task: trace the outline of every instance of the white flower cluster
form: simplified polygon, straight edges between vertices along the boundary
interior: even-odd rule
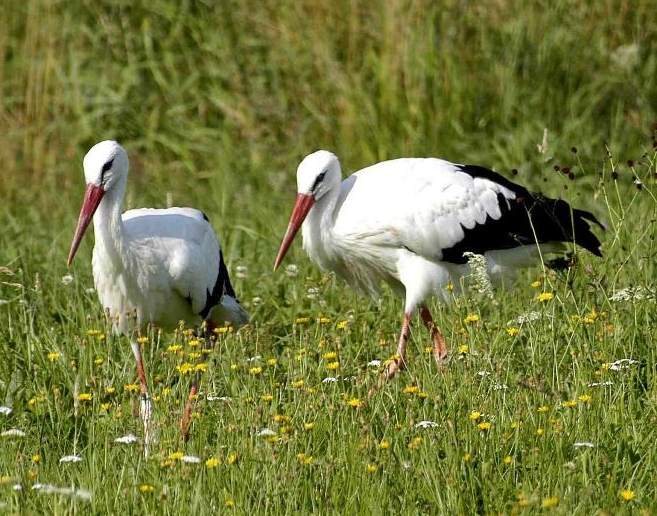
[[[641,286],[629,287],[616,291],[610,298],[611,301],[619,302],[628,301],[653,300],[657,299],[657,295],[655,294],[654,289],[648,289]]]
[[[486,259],[483,255],[477,254],[470,252],[466,252],[462,254],[467,260],[471,272],[470,276],[473,288],[479,293],[489,298],[493,298],[493,288],[488,273],[488,267]]]

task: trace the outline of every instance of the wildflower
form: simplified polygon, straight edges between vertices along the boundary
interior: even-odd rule
[[[41,456],[38,454],[33,454],[31,458],[32,463],[37,464],[39,464],[41,461]]]
[[[209,457],[205,462],[205,464],[206,468],[211,469],[216,467],[220,464],[220,460],[214,457]]]
[[[578,396],[578,400],[584,403],[589,403],[592,399],[592,397],[591,396],[587,394],[583,394],[583,395]]]
[[[542,428],[537,428],[536,433],[537,436],[542,436],[544,433],[544,429]]]
[[[481,422],[477,425],[480,431],[487,431],[491,428],[492,424],[492,423],[485,421]]]
[[[119,437],[114,440],[114,442],[122,444],[131,444],[135,443],[139,440],[138,439],[135,435],[131,434],[127,434],[127,435]]]
[[[448,282],[445,287],[445,289],[449,292],[453,292],[454,288],[454,286],[452,282]]]
[[[326,367],[329,370],[336,370],[338,369],[340,365],[338,361],[334,361],[327,364]]]
[[[47,357],[50,362],[54,362],[60,359],[61,355],[59,352],[49,352],[47,355]]]
[[[469,351],[469,347],[466,345],[460,345],[458,348],[458,353],[461,354],[467,354]]]
[[[347,403],[350,407],[356,408],[360,408],[364,406],[364,404],[360,399],[356,398],[352,398],[348,400]]]
[[[184,455],[181,460],[183,462],[189,464],[198,464],[202,461],[199,457],[191,455]]]
[[[544,508],[549,508],[554,507],[559,504],[559,499],[556,495],[551,497],[545,498],[542,500],[541,507]]]
[[[424,429],[429,428],[434,428],[439,426],[439,424],[433,421],[425,420],[418,422],[415,426],[415,428],[422,428]]]
[[[238,369],[240,367],[237,364],[233,363],[230,365],[230,369],[233,370],[233,371]],[[251,374],[253,374],[252,372]]]
[[[323,354],[322,357],[325,360],[333,360],[337,358],[337,353],[334,351],[330,351]]]
[[[368,367],[379,367],[381,364],[381,360],[376,359],[369,361],[367,364]]]
[[[273,401],[273,395],[269,394],[265,394],[261,396],[261,400],[265,402],[269,402]]]
[[[569,408],[574,408],[577,404],[577,400],[568,400],[561,403],[562,407]]]
[[[138,488],[141,493],[146,493],[144,494],[151,493],[155,490],[153,489],[155,489],[153,485],[147,484],[140,484]]]
[[[479,315],[475,314],[468,314],[464,319],[464,323],[467,324],[478,322],[480,319]]]
[[[387,440],[386,439],[382,439],[378,445],[379,449],[386,450],[390,448],[390,442]]]
[[[173,344],[168,346],[166,351],[169,353],[179,353],[182,349],[182,345],[178,344]]]
[[[228,465],[232,465],[236,463],[238,459],[238,455],[236,453],[232,452],[227,457],[226,462]]]
[[[632,490],[627,489],[623,489],[619,494],[620,498],[625,501],[628,502],[634,499],[635,497],[635,492]]]
[[[227,508],[231,509],[235,507],[235,503],[234,500],[229,498],[224,501],[224,506]]]
[[[331,322],[331,319],[327,317],[321,317],[318,319],[318,323],[321,324],[327,324]]]
[[[96,337],[101,335],[103,333],[99,330],[95,329],[91,329],[86,331],[87,336],[93,337],[96,336]]]
[[[513,460],[513,457],[509,455],[508,455],[504,457],[503,462],[505,465],[509,465],[512,464]]]
[[[369,474],[375,473],[378,469],[378,465],[374,464],[367,464],[366,469],[367,473],[371,473]]]
[[[514,337],[518,335],[520,332],[519,328],[515,327],[508,327],[507,329],[506,327],[506,332],[510,337]]]
[[[307,289],[307,293],[306,297],[309,299],[316,299],[318,296],[320,292],[319,288],[314,287],[310,287]]]
[[[294,264],[290,264],[286,266],[285,271],[286,275],[290,277],[296,277],[298,273],[298,266]]]
[[[614,371],[619,371],[623,369],[629,368],[629,366],[634,365],[639,363],[638,361],[632,359],[625,358],[614,361],[616,362],[608,364],[602,364],[607,366],[608,369]]]
[[[199,347],[200,343],[200,340],[198,339],[192,339],[188,341],[188,346],[194,348]]]
[[[412,450],[416,449],[421,445],[423,441],[422,437],[418,436],[411,440],[407,446],[408,448]]]
[[[149,342],[149,338],[145,336],[141,336],[136,339],[136,340],[138,344],[145,344]]]
[[[62,284],[66,286],[72,283],[74,279],[73,275],[69,274],[65,274],[61,279]]]
[[[215,334],[224,334],[232,330],[232,327],[228,326],[220,326],[222,327],[217,327],[213,330]]]
[[[104,359],[101,357],[99,357],[94,360],[94,364],[98,366],[102,365],[104,363]]]
[[[192,372],[194,368],[194,367],[191,363],[185,362],[176,367],[177,371],[182,375],[185,375]]]
[[[473,421],[477,421],[482,415],[479,411],[472,411],[469,416],[469,419]]]
[[[349,321],[347,320],[342,320],[337,323],[336,328],[340,330],[343,330],[347,328]]]
[[[522,423],[519,421],[515,421],[511,423],[511,427],[512,429],[516,429],[520,428],[520,427]]]
[[[537,410],[539,413],[543,413],[548,412],[549,408],[548,406],[544,405],[540,406],[539,406]]]
[[[0,414],[7,416],[11,414],[13,410],[11,407],[4,406],[0,406]]]
[[[300,317],[296,319],[295,322],[296,325],[306,324],[311,320],[307,317]]]
[[[105,402],[100,404],[100,410],[103,412],[107,412],[109,411],[111,407],[111,403]]]
[[[303,424],[304,430],[308,431],[312,430],[315,426],[315,423],[313,422],[306,422]]]
[[[417,393],[417,396],[421,399],[425,399],[429,396],[428,395],[425,391],[421,391]]]
[[[25,432],[19,429],[13,428],[9,428],[11,429],[6,430],[1,433],[0,432],[0,436],[5,437],[23,437],[26,435]]]
[[[537,296],[536,299],[540,302],[546,302],[550,301],[554,298],[554,294],[550,292],[543,292]]]
[[[278,423],[281,423],[286,422],[284,423],[290,422],[292,418],[289,416],[281,414],[277,414],[273,416],[273,420]]]
[[[333,377],[327,377],[322,380],[322,383],[334,383],[338,381],[337,378]]]
[[[257,437],[271,437],[276,435],[278,434],[274,431],[270,429],[265,427],[266,428],[263,428],[259,431],[256,434]]]
[[[299,379],[297,380],[292,382],[292,384],[291,384],[293,388],[299,388],[303,387],[304,383],[305,383],[303,379]]]
[[[301,464],[305,465],[309,465],[313,463],[314,459],[315,458],[311,455],[307,455],[306,453],[301,453],[297,454],[297,459]]]
[[[470,276],[472,279],[473,286],[477,292],[491,298],[493,297],[493,288],[488,273],[488,265],[485,256],[466,251],[463,255],[467,260],[471,272]]]
[[[82,402],[86,402],[91,401],[93,396],[92,393],[80,393],[78,396],[78,400]]]
[[[540,288],[542,284],[543,283],[539,280],[537,280],[533,282],[532,281],[531,286],[533,288]]]
[[[181,451],[177,451],[170,454],[169,453],[168,459],[172,461],[180,460],[184,457],[184,453]]]
[[[248,268],[243,265],[239,265],[235,267],[235,273],[236,277],[242,279],[247,277],[248,273]]]
[[[80,456],[76,455],[67,455],[62,457],[61,457],[59,461],[61,463],[76,463],[81,461],[82,459]]]
[[[139,391],[140,389],[139,385],[132,383],[134,384],[125,384],[124,387],[124,391],[127,392],[135,393]]]
[[[254,375],[259,375],[262,371],[262,367],[253,367],[249,369],[249,374]]]
[[[206,363],[199,363],[194,366],[194,371],[199,372],[206,372],[208,368],[208,364]]]
[[[276,366],[278,362],[276,358],[271,358],[266,361],[266,362],[268,366]]]
[[[472,459],[472,455],[469,453],[465,453],[462,458],[463,462],[467,463],[471,461]]]
[[[595,446],[593,443],[589,442],[575,442],[574,444],[573,442],[573,447],[578,448],[594,448]]]
[[[403,389],[403,393],[406,394],[417,394],[419,391],[419,387],[415,385],[408,385]]]

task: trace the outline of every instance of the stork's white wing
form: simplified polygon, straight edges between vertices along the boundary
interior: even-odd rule
[[[408,248],[417,254],[433,260],[441,260],[443,251],[456,245],[465,238],[465,230],[483,224],[489,218],[495,220],[501,218],[500,195],[506,200],[516,199],[515,192],[503,185],[487,178],[473,176],[463,171],[459,166],[440,159],[407,158],[382,162],[355,173],[343,182],[334,231],[355,238],[375,239],[379,245]]]

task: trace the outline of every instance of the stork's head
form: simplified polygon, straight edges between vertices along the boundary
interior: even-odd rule
[[[71,264],[86,230],[93,216],[105,194],[124,182],[128,173],[128,159],[126,151],[115,141],[107,140],[98,143],[91,148],[84,157],[83,164],[86,186],[85,193],[76,229],[69,253],[67,265]]]
[[[282,261],[304,220],[315,203],[330,191],[339,186],[341,181],[341,168],[338,158],[331,152],[324,150],[319,150],[305,157],[297,168],[297,195],[286,233],[281,243],[274,265],[275,271]]]

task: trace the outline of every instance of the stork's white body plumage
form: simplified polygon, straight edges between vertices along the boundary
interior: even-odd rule
[[[102,306],[112,320],[114,331],[130,337],[142,391],[141,411],[147,436],[151,409],[141,351],[134,337],[148,324],[164,328],[174,328],[181,320],[194,326],[204,321],[210,326],[227,322],[239,327],[248,321],[248,315],[237,300],[225,265],[217,236],[204,213],[192,208],[136,209],[121,213],[128,173],[128,158],[124,149],[115,141],[103,141],[91,148],[84,159],[84,169],[87,186],[84,200],[68,259],[70,265],[88,225],[93,218],[95,237],[92,265],[95,286]],[[197,389],[196,378],[181,425],[186,438],[191,412],[191,401]]]
[[[599,241],[591,232],[587,221],[598,223],[591,213],[571,209],[567,203],[535,194],[491,171],[477,166],[461,165],[434,158],[404,158],[382,162],[358,171],[342,181],[339,161],[331,152],[317,151],[302,160],[297,172],[297,200],[275,264],[279,266],[300,225],[302,230],[304,248],[311,259],[323,269],[333,270],[351,285],[375,294],[383,281],[405,296],[405,314],[398,352],[401,358],[389,373],[393,374],[402,366],[410,318],[417,308],[434,339],[436,359],[442,360],[446,353],[445,343],[424,303],[432,295],[446,300],[449,291],[445,287],[450,283],[458,290],[462,278],[470,273],[465,252],[486,256],[489,275],[493,280],[512,275],[517,269],[534,263],[540,254],[564,250],[568,242],[578,244],[599,255]]]

